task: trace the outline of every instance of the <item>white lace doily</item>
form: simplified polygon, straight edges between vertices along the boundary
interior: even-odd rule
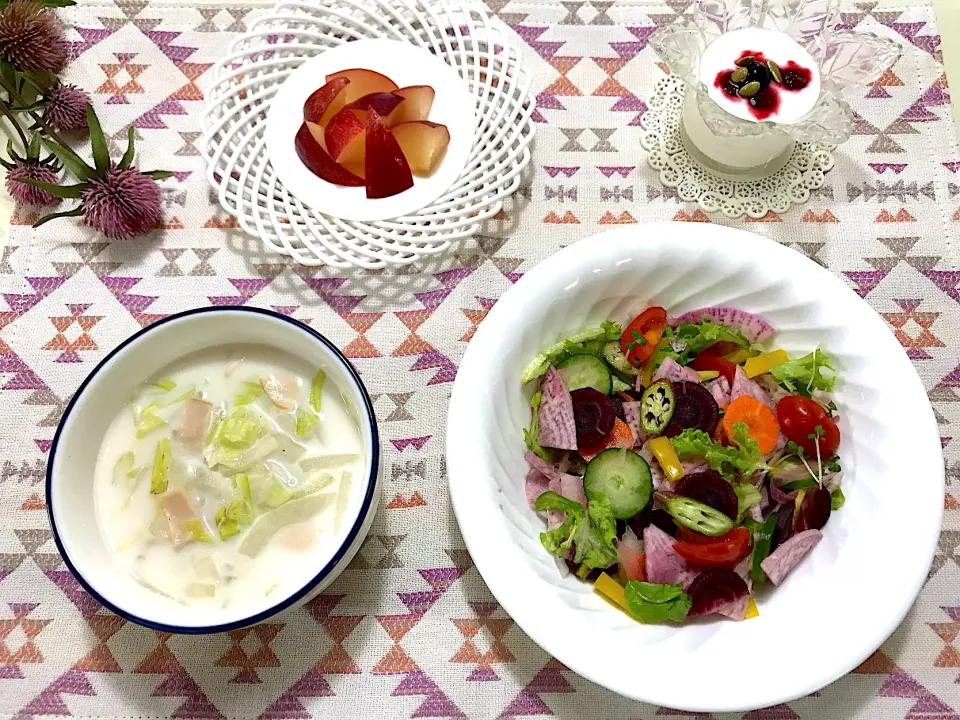
[[[770,211],[780,214],[787,211],[791,205],[808,202],[811,191],[823,186],[826,173],[834,167],[833,146],[813,143],[798,143],[784,167],[767,177],[752,181],[735,181],[723,178],[706,169],[687,152],[681,139],[680,129],[685,90],[684,82],[679,77],[670,75],[660,80],[648,101],[648,110],[641,119],[642,133],[641,144],[649,153],[648,162],[659,174],[660,181],[666,186],[676,188],[680,198],[686,201],[696,201],[705,212],[721,212],[731,219],[746,215],[760,219]]]

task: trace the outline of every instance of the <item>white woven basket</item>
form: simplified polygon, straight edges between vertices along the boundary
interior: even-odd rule
[[[208,163],[208,179],[218,193],[220,203],[247,233],[260,238],[268,248],[306,265],[356,266],[369,269],[415,262],[422,256],[439,253],[476,232],[481,222],[499,212],[503,200],[519,188],[520,174],[530,160],[529,146],[534,134],[529,76],[521,69],[521,54],[503,25],[490,19],[482,5],[454,0],[297,0],[281,2],[230,45],[225,57],[215,65],[202,117],[203,141],[201,146]],[[265,129],[270,105],[282,82],[306,60],[344,43],[373,37],[410,43],[434,54],[456,70],[475,99],[477,121],[471,153],[460,176],[437,200],[415,213],[387,220],[364,222],[337,218],[308,208],[281,184],[267,155]]]

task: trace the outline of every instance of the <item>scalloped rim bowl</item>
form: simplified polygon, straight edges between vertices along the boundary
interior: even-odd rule
[[[468,347],[457,377],[448,417],[447,461],[452,502],[465,542],[481,575],[501,605],[527,634],[565,665],[586,678],[627,697],[672,708],[700,712],[744,711],[788,701],[815,691],[853,669],[881,645],[905,616],[923,583],[937,544],[942,514],[944,472],[938,428],[920,378],[885,322],[836,276],[799,253],[757,235],[714,225],[660,223],[605,232],[560,251],[525,275],[491,310]],[[774,342],[794,355],[821,346],[841,363],[841,379],[834,396],[839,407],[846,506],[830,518],[822,541],[781,586],[760,594],[758,618],[740,623],[703,618],[684,626],[638,625],[570,574],[564,579],[538,540],[545,523],[527,506],[523,488],[526,469],[522,428],[529,424],[529,394],[518,383],[522,368],[540,348],[609,317],[624,322],[650,303],[662,304],[671,315],[706,305],[730,305],[765,315],[779,330]]]

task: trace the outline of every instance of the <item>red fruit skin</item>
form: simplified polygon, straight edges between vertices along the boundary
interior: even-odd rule
[[[375,110],[371,109],[367,111],[365,147],[365,160],[366,196],[372,199],[390,197],[406,190],[413,186],[413,177],[408,163],[397,141]]]
[[[303,110],[304,120],[319,124],[327,109],[340,92],[351,82],[347,77],[341,77],[332,80],[314,92],[305,102]]]
[[[364,130],[364,123],[354,113],[347,109],[343,109],[331,118],[324,131],[324,139],[328,153],[335,161],[342,162],[341,155],[346,147]]]
[[[348,106],[350,109],[363,110],[374,109],[383,119],[388,116],[405,100],[402,96],[389,92],[378,92],[369,94],[362,97]]]
[[[303,122],[295,137],[295,149],[299,158],[309,170],[319,177],[329,182],[339,185],[357,187],[364,186],[364,180],[336,163],[322,147],[317,143],[306,124]]]

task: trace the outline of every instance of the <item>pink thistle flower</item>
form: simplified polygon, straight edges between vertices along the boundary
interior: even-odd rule
[[[47,92],[47,101],[43,117],[45,121],[58,131],[69,131],[87,128],[86,108],[90,101],[90,96],[83,90],[72,84],[66,85],[58,83]]]
[[[16,202],[23,205],[46,206],[53,205],[60,202],[59,198],[42,189],[20,182],[20,180],[28,179],[51,184],[58,184],[58,175],[49,166],[38,161],[27,159],[15,159],[8,171],[5,185],[7,191]]]
[[[161,196],[159,187],[153,178],[133,168],[112,167],[101,177],[91,178],[81,196],[84,222],[110,238],[126,240],[154,229],[158,222],[161,210]]]
[[[56,16],[35,0],[12,0],[0,13],[0,57],[14,65],[16,69],[23,71],[47,71],[56,73],[64,69],[68,61],[68,50],[62,26]]]

